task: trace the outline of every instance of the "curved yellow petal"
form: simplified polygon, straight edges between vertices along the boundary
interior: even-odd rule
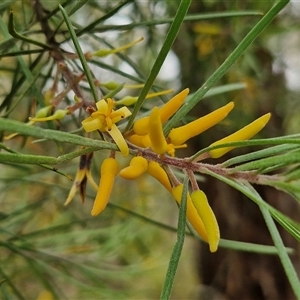
[[[110,116],[112,120],[113,123],[116,123],[125,118],[129,117],[131,114],[130,110],[126,107],[122,107],[117,110],[112,112],[111,116]]]
[[[108,103],[103,99],[102,99],[96,103],[96,105],[98,112],[102,113],[100,114],[104,114],[106,115],[108,111]]]
[[[115,142],[121,152],[124,157],[128,156],[129,152],[129,149],[127,144],[122,134],[118,128],[115,124],[112,124],[111,130],[107,131]]]
[[[97,117],[93,117],[91,116],[82,121],[82,125],[85,131],[87,132],[91,132],[96,130],[105,131],[106,129],[106,125],[105,116],[103,115],[98,115]]]

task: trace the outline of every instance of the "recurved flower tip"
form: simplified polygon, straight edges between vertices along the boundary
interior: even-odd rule
[[[159,113],[159,109],[156,107],[154,107],[150,115],[149,122],[149,137],[151,142],[151,146],[152,150],[158,154],[164,154],[167,150],[167,143],[164,136],[162,126],[162,124]]]
[[[234,142],[243,141],[247,140],[251,138],[264,128],[264,127],[268,122],[271,116],[271,113],[267,113],[241,129],[230,135],[222,139],[215,142],[210,145],[211,146],[221,145],[221,144]],[[214,149],[209,152],[211,157],[214,158],[218,158],[222,156],[231,150],[235,148],[234,146],[232,147],[227,147]]]
[[[131,180],[135,179],[140,176],[147,171],[148,166],[148,162],[144,157],[140,156],[135,156],[137,157],[133,157],[131,161],[129,166],[123,169],[119,172],[119,174],[122,178]]]

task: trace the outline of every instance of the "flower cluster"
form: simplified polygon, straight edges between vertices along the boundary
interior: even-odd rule
[[[179,205],[182,200],[183,184],[177,179],[168,163],[170,159],[179,160],[175,156],[175,149],[187,147],[187,141],[215,125],[224,119],[234,107],[235,103],[231,102],[208,114],[185,125],[172,129],[166,137],[163,132],[163,124],[169,120],[183,104],[190,90],[185,89],[159,108],[154,106],[149,116],[139,119],[135,122],[132,130],[123,136],[116,123],[132,114],[127,107],[122,107],[116,110],[114,108],[115,102],[111,99],[103,99],[96,103],[96,109],[82,123],[84,129],[88,132],[97,130],[108,133],[116,144],[124,157],[128,156],[130,146],[133,156],[128,166],[120,170],[113,150],[111,156],[102,162],[100,173],[100,180],[91,214],[95,216],[102,212],[107,204],[117,175],[128,180],[134,180],[146,172],[158,180],[170,193]],[[210,251],[214,253],[217,249],[220,237],[219,226],[205,194],[198,186],[193,174],[184,163],[184,159],[181,159],[182,164],[176,165],[189,175],[193,191],[187,194],[187,219],[196,231],[209,245]],[[216,146],[232,142],[250,139],[264,127],[270,118],[269,112],[238,131],[210,145]],[[206,157],[218,158],[234,148],[233,146],[215,147],[207,153]],[[83,172],[81,167],[77,177],[67,200],[66,205],[74,195],[74,189],[79,185],[77,178],[90,178],[89,172]]]

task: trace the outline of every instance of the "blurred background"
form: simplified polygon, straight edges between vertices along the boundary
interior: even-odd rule
[[[108,207],[99,217],[91,217],[90,212],[95,193],[87,182],[87,194],[83,205],[78,194],[67,208],[63,205],[73,183],[67,177],[37,166],[2,164],[0,176],[0,290],[2,299],[158,299],[176,236],[178,209],[171,196],[147,175],[132,183],[118,177]],[[192,111],[188,118],[199,117],[231,101],[235,101],[235,109],[225,121],[191,141],[188,149],[177,153],[182,157],[189,155],[243,126],[267,112],[272,112],[272,119],[259,137],[273,137],[285,134],[299,133],[300,49],[299,26],[300,2],[292,1],[248,49],[218,84],[243,83],[245,88],[204,99]],[[95,51],[101,48],[120,46],[143,36],[143,42],[121,54],[101,59],[89,64],[95,77],[102,82],[137,83],[145,81],[159,52],[170,24],[151,25],[152,20],[165,20],[175,15],[179,1],[130,1],[106,18],[121,1],[93,1],[89,0],[73,14],[72,19],[78,30],[99,19],[100,23],[87,33],[79,37],[83,51]],[[185,22],[157,78],[156,85],[177,92],[189,86],[191,93],[195,92],[222,63],[262,16],[273,5],[274,1],[199,1],[192,1],[189,14],[221,13],[218,17]],[[209,253],[207,245],[187,235],[171,299],[294,299],[278,257],[223,249],[214,254]],[[233,240],[271,245],[272,242],[258,208],[241,194],[212,178],[202,177],[199,185],[206,193],[219,221],[222,238]],[[0,62],[0,116],[26,122],[36,109],[35,93],[22,76],[22,65],[16,56],[3,57]],[[8,24],[10,8],[14,12],[16,30],[31,38],[46,41],[29,1],[5,1],[0,6],[1,26]],[[18,136],[5,142],[6,146],[23,153],[58,156],[64,151],[72,151],[72,146]],[[35,78],[35,85],[41,93],[50,88],[54,80],[54,65],[46,52],[22,56]],[[263,198],[295,220],[300,221],[298,204],[285,194],[270,188],[256,187]],[[52,16],[48,24],[54,29],[63,20],[57,8],[60,3],[71,9],[70,1],[41,1],[45,13]],[[7,52],[36,49],[22,41],[12,40],[8,46],[2,26],[1,49]],[[75,115],[53,125],[64,132],[74,130],[79,126]],[[56,37],[65,51],[74,51],[63,23]],[[93,156],[92,173],[97,183],[101,162],[109,153],[102,151]],[[79,159],[58,166],[60,171],[74,178],[78,167]],[[224,17],[222,13],[235,11],[256,12],[246,16]],[[293,238],[282,232],[286,245],[299,250],[299,246]],[[139,95],[139,90],[125,89],[116,96]],[[251,152],[251,148],[242,148],[229,155]],[[146,112],[155,103],[148,101],[143,108]],[[299,272],[299,258],[296,253],[293,258]],[[140,24],[129,29],[120,25]],[[66,99],[67,103],[74,99],[71,92]],[[61,79],[59,88],[66,84]]]

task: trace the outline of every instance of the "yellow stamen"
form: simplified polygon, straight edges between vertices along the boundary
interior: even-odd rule
[[[104,160],[101,166],[101,172],[100,170],[101,175],[100,180],[99,187],[93,206],[91,213],[92,216],[95,216],[99,214],[104,210],[107,205],[113,186],[115,178],[118,172],[118,162],[113,158],[111,157]]]
[[[211,144],[210,146],[214,146],[232,142],[243,141],[247,140],[251,138],[264,128],[264,127],[268,122],[272,114],[268,113],[267,113],[241,129],[234,133],[226,137]],[[220,157],[231,150],[235,148],[236,147],[223,147],[225,148],[220,148],[209,151],[211,157],[214,158],[218,158]]]
[[[199,235],[206,241],[208,241],[208,238],[205,227],[193,203],[189,194],[188,193],[187,200],[187,218],[190,223],[194,228]],[[183,184],[179,184],[178,186],[172,188],[172,194],[179,205],[181,202],[183,188]]]
[[[231,102],[226,105],[196,120],[185,125],[171,130],[169,137],[172,144],[177,145],[181,145],[189,139],[201,133],[220,122],[220,121],[224,119],[233,108],[235,103]]]
[[[159,109],[156,107],[154,107],[150,115],[149,120],[149,135],[151,143],[151,147],[153,151],[159,154],[163,154],[166,152],[167,148],[167,143],[164,136],[162,128],[162,125],[159,113]]]
[[[147,171],[148,166],[148,162],[144,157],[140,156],[135,156],[137,157],[133,157],[131,161],[129,166],[123,169],[119,172],[119,174],[122,178],[130,180],[135,179],[140,176]]]
[[[204,192],[200,190],[196,190],[191,193],[191,198],[194,205],[201,219],[202,220],[206,230],[208,241],[211,253],[212,252],[216,252],[218,247],[218,245],[220,238],[220,233],[218,224],[215,216],[214,213],[209,204],[206,196]]]
[[[153,177],[157,180],[171,193],[172,189],[172,187],[170,183],[170,181],[167,174],[163,168],[159,165],[159,163],[152,161],[151,160],[148,164],[148,167],[147,172]]]
[[[173,145],[172,143],[168,143],[167,148],[167,152],[170,156],[175,157],[175,153],[176,149],[180,149],[188,147],[187,146],[187,144],[183,144],[178,146]]]

